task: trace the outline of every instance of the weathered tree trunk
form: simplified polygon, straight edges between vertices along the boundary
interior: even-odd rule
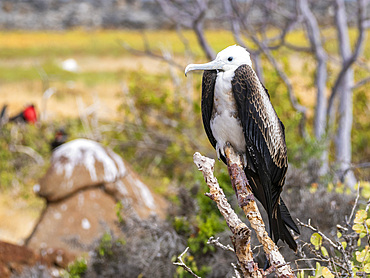
[[[338,128],[336,132],[335,144],[336,150],[336,162],[339,168],[339,172],[340,174],[350,167],[351,161],[351,135],[353,116],[353,101],[352,97],[353,75],[353,69],[348,69],[344,74],[342,79],[339,80],[340,84],[338,94],[339,92],[339,107],[338,111],[339,115]],[[336,6],[335,21],[337,26],[339,49],[343,66],[351,58],[352,54],[350,43],[344,0],[336,0]],[[347,185],[353,188],[356,182],[356,180],[352,171],[347,171],[346,175],[343,177]]]
[[[321,166],[319,172],[320,176],[326,175],[329,169],[328,160],[328,147],[325,139],[326,135],[326,123],[327,119],[326,116],[327,104],[326,93],[327,71],[327,54],[322,44],[320,29],[317,21],[308,4],[307,0],[298,0],[299,5],[299,9],[302,14],[303,15],[306,33],[317,61],[317,67],[315,77],[316,89],[317,87],[314,127],[315,139],[322,142],[325,143],[321,157]]]

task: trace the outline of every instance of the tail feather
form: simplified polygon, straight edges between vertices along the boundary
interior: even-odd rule
[[[280,198],[280,204],[277,208],[276,214],[277,218],[273,217],[270,221],[270,234],[274,238],[272,238],[275,243],[280,239],[287,243],[290,248],[296,252],[297,250],[297,244],[292,235],[288,229],[287,226],[300,235],[300,233],[298,228],[292,219],[288,210],[283,201]]]
[[[288,209],[282,199],[281,197],[280,199],[280,203],[279,207],[281,215],[281,219],[284,221],[285,225],[286,225],[290,228],[295,232],[298,234],[300,234],[300,232],[298,228],[292,218],[290,214]]]
[[[276,190],[269,191],[268,189],[271,188],[269,179],[260,180],[260,177],[254,172],[246,167],[245,171],[246,175],[247,176],[254,195],[266,210],[268,216],[269,228],[269,235],[274,242],[277,243],[279,239],[285,241],[289,246],[289,247],[295,251],[297,250],[297,245],[293,237],[287,227],[291,228],[295,233],[300,234],[299,230],[292,218],[288,210],[280,196],[281,191],[281,187],[272,187]]]

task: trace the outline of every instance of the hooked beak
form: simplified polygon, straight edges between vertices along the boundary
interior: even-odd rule
[[[223,65],[222,61],[218,60],[214,60],[210,62],[203,64],[190,64],[186,67],[185,72],[185,76],[187,76],[187,73],[191,71],[198,70],[222,70]]]

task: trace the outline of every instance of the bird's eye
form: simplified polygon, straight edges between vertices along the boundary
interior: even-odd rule
[[[229,57],[228,60],[229,61],[231,62],[233,59],[233,57]]]

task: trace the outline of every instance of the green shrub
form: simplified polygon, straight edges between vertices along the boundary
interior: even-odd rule
[[[82,274],[83,274],[86,272],[87,268],[87,263],[86,259],[82,258],[81,258],[79,259],[78,259],[69,265],[66,272],[64,272],[63,277],[66,278],[80,278]]]

